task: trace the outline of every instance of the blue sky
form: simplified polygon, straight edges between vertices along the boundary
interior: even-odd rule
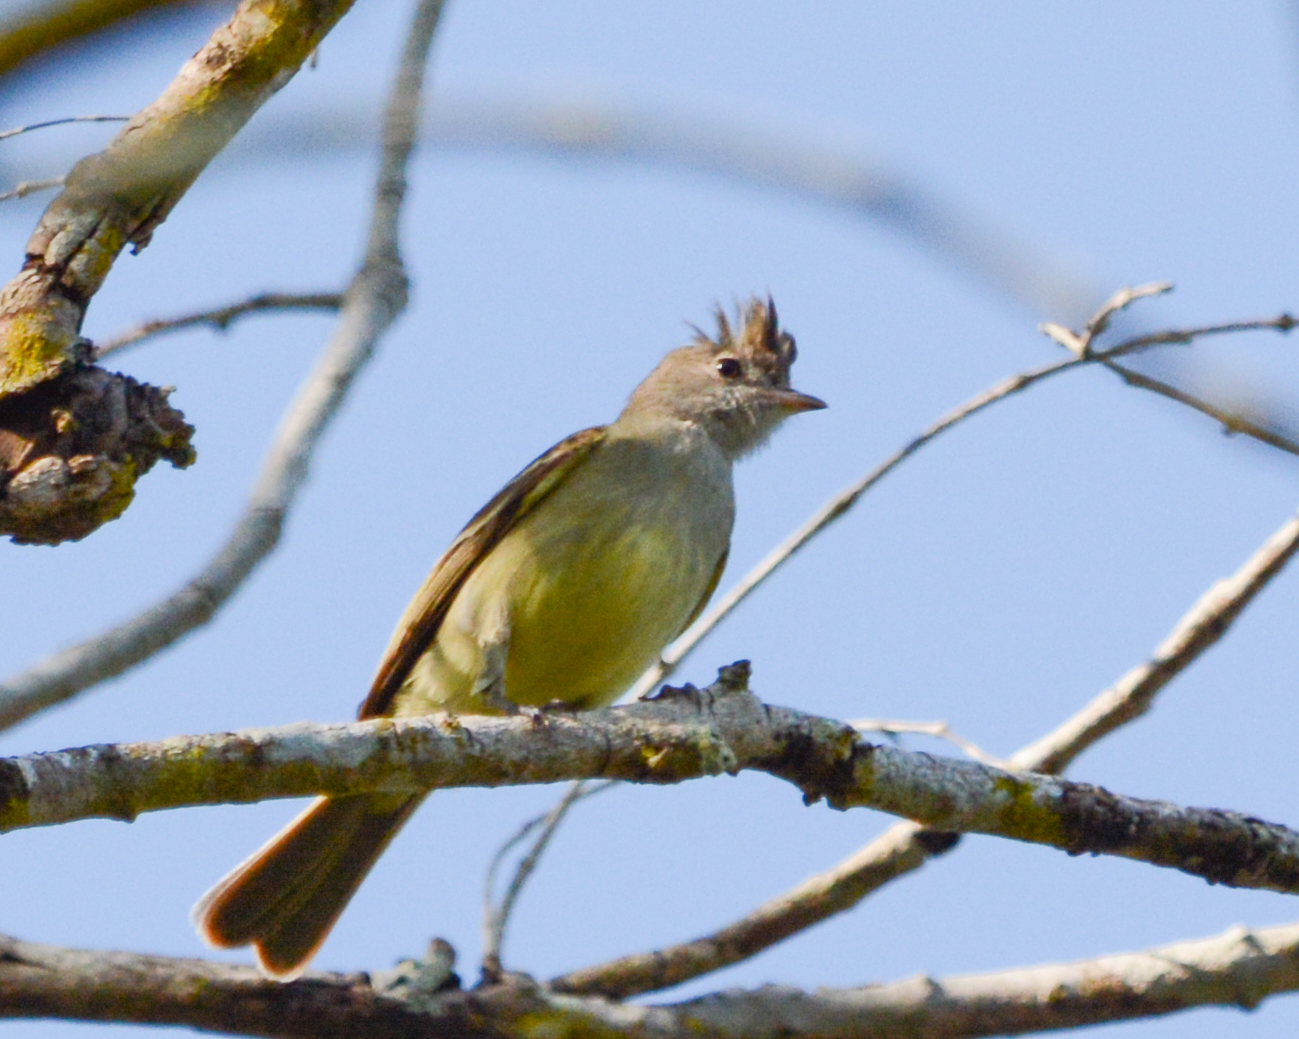
[[[739,518],[725,587],[818,504],[947,409],[1000,378],[1058,356],[1035,324],[1060,317],[1014,301],[894,230],[795,195],[652,163],[573,160],[521,150],[426,149],[416,159],[404,234],[414,297],[320,450],[281,547],[214,624],[126,676],[4,735],[3,753],[352,715],[397,614],[447,540],[516,469],[567,432],[612,418],[635,383],[719,301],[770,290],[801,348],[794,383],[831,406],[795,421],[738,471]],[[1267,316],[1298,305],[1299,34],[1291,10],[1278,3],[913,4],[529,3],[452,3],[434,50],[433,95],[587,98],[819,145],[879,165],[1101,289],[1166,278],[1177,292],[1142,306],[1134,320],[1150,327]],[[1208,420],[1091,370],[1068,375],[975,419],[914,458],[739,611],[691,659],[682,676],[703,684],[719,665],[747,656],[764,699],[838,717],[942,718],[993,753],[1008,753],[1051,727],[1144,657],[1211,581],[1232,571],[1295,509],[1299,460],[1220,433]],[[991,970],[1116,952],[1296,918],[1284,896],[1217,889],[1175,872],[971,837],[955,852],[828,923],[680,994],[773,981],[808,986]],[[892,821],[881,815],[804,807],[792,788],[749,774],[681,787],[609,792],[576,813],[525,896],[506,947],[507,964],[541,976],[706,932],[845,856]],[[195,468],[150,473],[125,517],[81,543],[52,550],[0,544],[0,673],[141,609],[200,567],[234,521],[278,414],[330,330],[328,316],[277,316],[163,339],[119,360],[123,371],[166,386],[197,428]],[[92,340],[140,319],[216,305],[265,289],[337,288],[359,255],[374,154],[362,142],[261,157],[251,145],[218,159],[138,257],[122,257],[88,313]],[[1165,692],[1152,714],[1085,754],[1070,774],[1130,794],[1299,820],[1293,765],[1299,722],[1299,573],[1282,574],[1224,642]],[[167,813],[13,834],[0,865],[0,932],[45,942],[206,956],[186,921],[190,902],[296,809],[269,804]],[[433,798],[382,860],[316,961],[321,968],[378,968],[445,935],[474,974],[480,877],[491,851],[554,790],[446,792]],[[79,51],[54,74],[21,76],[0,97],[2,125],[143,107],[221,18],[220,5]],[[255,120],[252,141],[378,110],[409,5],[360,0],[305,70]],[[1299,374],[1290,340],[1263,334],[1194,348],[1191,369],[1204,386],[1291,399]],[[1251,1015],[1215,1010],[1107,1029],[1114,1037],[1286,1037],[1299,1027],[1297,1002],[1282,996]],[[57,170],[112,131],[78,126],[0,143],[0,186]],[[42,199],[0,204],[0,253],[16,269]],[[64,1037],[90,1026],[12,1023],[0,1035]]]

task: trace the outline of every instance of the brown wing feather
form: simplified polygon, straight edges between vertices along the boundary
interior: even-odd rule
[[[475,514],[432,569],[405,612],[410,619],[401,637],[381,661],[368,695],[357,713],[360,719],[386,715],[415,662],[431,645],[457,593],[484,556],[525,516],[560,485],[573,470],[603,439],[606,427],[595,427],[570,435],[533,461]]]

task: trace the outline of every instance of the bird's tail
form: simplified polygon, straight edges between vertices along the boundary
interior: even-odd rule
[[[385,795],[361,795],[338,798],[320,798],[254,854],[224,877],[196,903],[191,917],[202,939],[220,949],[253,944],[259,966],[270,977],[288,981],[301,973],[382,851],[426,795],[420,795],[400,800]]]

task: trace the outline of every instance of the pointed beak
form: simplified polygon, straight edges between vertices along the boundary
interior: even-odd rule
[[[768,389],[765,393],[766,400],[773,406],[792,414],[793,413],[823,409],[827,407],[826,403],[818,398],[794,390]]]

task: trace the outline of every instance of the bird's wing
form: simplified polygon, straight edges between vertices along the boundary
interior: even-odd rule
[[[606,427],[592,427],[569,436],[533,461],[498,493],[468,523],[432,569],[403,614],[401,636],[393,641],[380,664],[367,697],[357,712],[360,719],[388,714],[395,696],[417,660],[431,645],[456,595],[478,564],[509,531],[552,493],[603,440]]]

